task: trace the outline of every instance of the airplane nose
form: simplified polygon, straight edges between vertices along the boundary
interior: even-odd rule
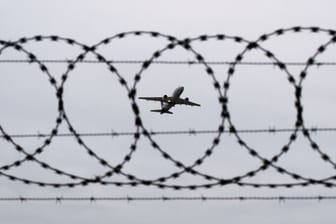
[[[178,90],[179,94],[182,94],[183,90],[184,92],[184,87],[182,85],[181,88],[180,86]]]

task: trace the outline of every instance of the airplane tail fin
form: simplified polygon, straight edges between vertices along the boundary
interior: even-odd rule
[[[160,109],[156,110],[149,110],[152,112],[157,112],[163,114],[163,113],[174,114],[170,111],[164,111]]]

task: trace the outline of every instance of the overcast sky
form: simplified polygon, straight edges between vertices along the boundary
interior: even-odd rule
[[[77,0],[65,1],[31,0],[27,1],[9,0],[0,0],[0,39],[14,41],[22,37],[31,37],[37,35],[56,35],[67,38],[72,38],[83,44],[92,45],[106,38],[122,32],[139,30],[154,31],[180,38],[195,37],[204,34],[221,34],[243,37],[251,41],[257,39],[261,34],[295,26],[316,26],[328,29],[335,29],[335,4],[332,0],[309,1],[305,0],[207,1],[163,1],[147,0],[137,1]],[[213,201],[205,202],[197,201],[147,202],[63,202],[59,204],[51,202],[0,202],[0,223],[19,223],[108,223],[213,223],[334,223],[335,202],[331,201],[267,201]],[[202,105],[200,108],[179,106],[172,109],[173,115],[159,115],[148,111],[159,108],[159,103],[138,101],[141,116],[147,130],[164,131],[187,130],[216,130],[221,121],[218,94],[213,87],[213,80],[206,73],[203,65],[163,65],[153,64],[142,74],[142,78],[137,87],[137,96],[160,96],[171,94],[176,87],[185,86],[183,96]],[[64,88],[65,110],[72,124],[78,132],[88,132],[135,131],[134,116],[125,90],[103,64],[79,64],[70,74]],[[285,73],[273,66],[237,66],[228,95],[232,121],[238,129],[292,128],[295,122],[294,91]],[[2,64],[0,66],[0,124],[9,134],[48,133],[54,126],[57,115],[57,101],[54,90],[36,64]],[[335,195],[335,190],[319,186],[303,188],[279,189],[240,187],[233,185],[205,190],[188,191],[161,190],[154,187],[123,187],[92,185],[85,187],[55,189],[50,187],[27,186],[0,176],[0,197],[44,197],[157,196],[294,196]],[[336,97],[334,67],[311,67],[303,86],[304,119],[306,127],[335,127]],[[87,155],[85,149],[77,144],[74,138],[55,138],[50,146],[38,158],[55,167],[80,176],[93,177],[107,171],[97,161]],[[235,136],[224,134],[214,153],[198,170],[221,178],[231,178],[257,168],[261,165],[260,160],[251,157],[246,150],[238,145]],[[316,52],[317,47],[328,42],[331,37],[324,33],[301,32],[272,38],[261,45],[271,51],[282,61],[304,62]],[[334,175],[334,169],[309,147],[307,139],[300,135],[290,150],[277,164],[300,175],[317,179]],[[169,44],[165,38],[139,37],[130,36],[100,47],[97,51],[109,60],[146,60],[155,52]],[[130,163],[126,164],[123,171],[147,179],[154,179],[178,171],[172,162],[163,159],[159,152],[153,149],[147,139],[141,138]],[[196,136],[182,135],[154,136],[155,140],[161,147],[175,158],[189,165],[202,156],[216,136],[209,134]],[[118,164],[129,151],[132,136],[84,138],[85,142],[100,156],[112,164]],[[192,43],[193,48],[207,60],[220,61],[231,61],[244,49],[244,45],[231,40],[223,41],[210,40]],[[73,59],[83,51],[79,47],[67,45],[63,42],[28,42],[24,47],[41,59]],[[290,133],[266,134],[241,134],[244,140],[267,159],[278,153],[288,140]],[[57,176],[30,161],[19,167],[11,169],[8,174],[43,182],[72,182],[69,178]],[[257,183],[273,183],[296,182],[289,177],[278,173],[273,169],[268,170],[248,180]],[[334,132],[316,134],[312,136],[324,152],[335,158]],[[1,154],[0,167],[24,157],[7,142],[0,141]],[[192,60],[196,56],[180,47],[163,53],[159,60]],[[116,68],[129,84],[133,84],[134,76],[140,69],[140,65],[116,64]],[[186,174],[178,179],[167,183],[186,185],[207,183],[204,179]],[[16,139],[28,152],[32,152],[42,143],[43,139]],[[66,68],[66,64],[46,64],[58,83]],[[0,59],[23,59],[27,56],[7,48],[0,55]],[[226,77],[228,66],[212,66],[217,80],[222,84]],[[261,51],[253,51],[245,56],[244,61],[269,61]],[[318,61],[334,61],[335,46],[330,46],[326,53],[317,58]],[[303,67],[288,67],[291,74],[297,79]],[[67,132],[67,125],[63,122],[58,131],[63,133]],[[109,179],[123,181],[123,176]],[[87,59],[94,59],[94,55],[88,55]]]

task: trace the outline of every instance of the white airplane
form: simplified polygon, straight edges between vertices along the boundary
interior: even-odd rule
[[[199,106],[201,105],[190,101],[188,97],[183,99],[181,98],[180,97],[183,91],[184,91],[184,87],[179,87],[177,88],[176,88],[172,95],[173,96],[167,97],[169,96],[165,95],[162,97],[139,97],[139,99],[142,99],[152,101],[157,101],[161,102],[161,109],[155,110],[151,110],[151,112],[158,112],[161,114],[167,113],[168,114],[174,114],[170,111],[169,110],[177,104],[194,106]]]

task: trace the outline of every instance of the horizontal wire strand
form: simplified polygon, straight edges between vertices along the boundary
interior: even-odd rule
[[[200,130],[190,129],[188,130],[166,131],[150,131],[149,134],[152,135],[191,135],[208,134],[212,134],[219,133],[219,130]],[[296,131],[292,128],[270,128],[268,129],[245,129],[235,130],[236,133],[261,134],[264,133],[286,133]],[[118,132],[113,131],[109,132],[94,132],[78,133],[78,136],[85,137],[102,137],[106,136],[110,137],[129,136],[133,136],[137,132]],[[10,136],[13,138],[38,138],[49,137],[51,134],[40,133],[35,134],[11,134]],[[309,131],[313,133],[322,132],[336,132],[336,128],[308,128],[304,130]],[[76,136],[72,133],[60,133],[55,135],[55,137],[71,137]],[[233,132],[230,130],[225,130],[221,132],[224,133],[229,134]],[[0,135],[0,138],[4,138],[4,135]],[[299,129],[299,131],[303,131],[304,129]]]
[[[103,63],[109,62],[107,63],[120,64],[142,64],[146,61],[142,60],[107,60],[104,62],[97,60],[85,60],[81,60],[76,63],[98,64]],[[190,61],[166,60],[155,60],[151,62],[154,64],[185,64],[190,65],[199,64],[203,64],[203,62],[191,60]],[[274,62],[258,61],[247,61],[245,62],[239,62],[235,64],[244,65],[252,65],[256,66],[269,65],[278,65]],[[0,63],[29,63],[32,61],[28,59],[0,59]],[[43,63],[71,63],[73,60],[57,59],[41,59],[40,62]],[[210,65],[230,65],[234,63],[233,61],[204,61]],[[315,62],[311,65],[320,66],[336,66],[336,62]],[[302,66],[306,65],[306,62],[283,62],[283,64],[290,66]]]
[[[146,196],[142,197],[134,197],[130,196],[120,197],[111,197],[107,196],[97,197],[62,197],[25,197],[19,196],[21,197],[0,197],[0,201],[7,202],[29,202],[33,201],[38,202],[47,202],[54,201],[58,203],[65,201],[86,201],[90,202],[101,201],[125,201],[129,202],[134,201],[278,201],[282,202],[287,201],[305,201],[309,200],[312,201],[332,200],[336,200],[336,196],[172,196],[163,196],[155,197],[157,196],[149,197]]]

